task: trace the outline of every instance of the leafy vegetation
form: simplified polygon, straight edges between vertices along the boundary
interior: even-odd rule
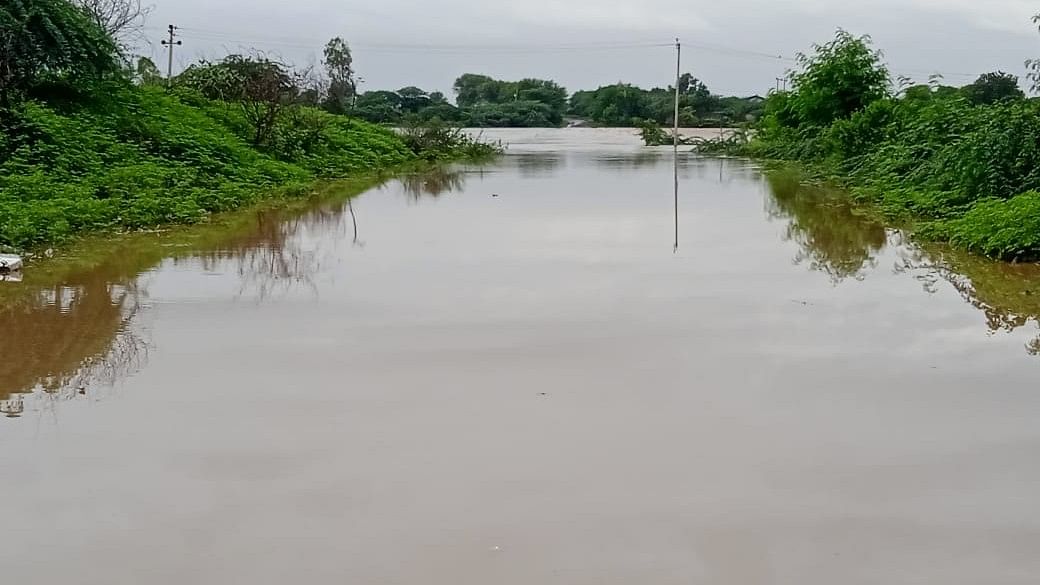
[[[90,17],[85,11],[64,0],[6,0],[0,7],[0,107],[7,108],[16,95],[48,81],[62,79],[75,82],[87,77],[100,77],[118,70],[117,52],[115,42]]]
[[[351,83],[347,56],[326,54],[333,81],[330,85],[261,55],[231,55],[219,61],[195,63],[173,81],[171,90],[161,86],[153,63],[142,59],[134,67],[124,66],[114,39],[84,9],[65,0],[13,0],[0,8],[0,150],[0,247],[22,249],[58,243],[85,231],[140,229],[166,223],[192,223],[205,220],[212,213],[233,209],[269,196],[303,194],[304,186],[318,179],[356,176],[415,162],[494,152],[497,147],[479,144],[461,132],[438,125],[420,139],[320,109],[342,103],[346,97],[328,88]],[[333,43],[333,50],[346,50],[345,43]]]
[[[578,91],[571,97],[569,113],[575,117],[584,118],[604,126],[643,126],[645,121],[671,126],[675,115],[675,87],[646,90],[629,84],[618,83],[591,91]],[[679,125],[685,127],[712,127],[736,125],[755,120],[761,115],[763,99],[757,96],[745,98],[719,96],[712,94],[704,83],[687,73],[679,78]]]
[[[500,81],[484,75],[464,74],[457,79],[453,87],[457,105],[450,104],[443,94],[410,87],[392,91],[371,91],[360,95],[350,113],[370,122],[395,125],[410,121],[439,120],[469,127],[559,127],[569,117],[603,126],[642,127],[646,121],[670,125],[674,116],[675,87],[646,90],[627,84],[615,84],[592,91],[579,91],[568,98],[567,90],[552,81],[535,79]],[[686,127],[717,127],[755,120],[761,114],[763,99],[756,96],[748,98],[714,96],[703,83],[688,73],[680,78],[680,124]]]
[[[445,96],[439,92],[428,92],[412,86],[393,91],[371,91],[360,95],[350,113],[360,118],[374,123],[398,125],[404,123],[439,121],[472,127],[554,127],[562,125],[567,107],[567,91],[552,81],[529,79],[513,82],[496,80],[483,75],[465,74],[457,79],[454,86],[458,106],[450,104]]]
[[[753,140],[740,150],[759,157],[800,161],[819,174],[850,186],[853,197],[876,204],[888,216],[916,224],[920,235],[952,243],[989,256],[1012,260],[1040,259],[1040,134],[1040,103],[1024,99],[1015,77],[999,72],[982,76],[974,83],[960,90],[935,84],[893,91],[880,53],[873,49],[869,38],[855,38],[841,30],[832,42],[817,46],[814,54],[801,57],[799,69],[791,74],[792,91],[771,94]]]

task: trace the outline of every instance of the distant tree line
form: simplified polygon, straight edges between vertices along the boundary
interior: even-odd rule
[[[601,87],[593,91],[580,91],[570,96],[565,88],[550,80],[528,79],[517,81],[496,80],[488,76],[468,73],[458,77],[453,86],[456,104],[452,104],[441,92],[430,92],[411,86],[394,91],[370,91],[357,96],[351,114],[375,123],[398,124],[409,120],[428,121],[435,119],[466,126],[483,127],[558,127],[570,118],[601,126],[637,126],[647,120],[670,125],[674,116],[674,87],[647,90],[623,83]],[[680,78],[680,124],[687,126],[697,126],[741,123],[756,119],[761,113],[762,98],[723,97],[712,94],[704,84],[688,73]]]

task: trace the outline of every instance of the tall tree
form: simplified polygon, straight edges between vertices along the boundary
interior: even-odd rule
[[[335,37],[326,44],[323,53],[324,57],[323,61],[329,81],[328,88],[327,109],[334,113],[346,113],[350,108],[357,92],[357,86],[350,47],[341,37]]]
[[[814,45],[815,51],[812,55],[798,54],[800,69],[791,74],[793,89],[788,100],[788,105],[800,124],[815,126],[826,126],[839,119],[847,118],[871,103],[889,95],[890,74],[882,62],[880,52],[872,49],[870,37],[857,38],[840,29],[833,41],[820,45]]]

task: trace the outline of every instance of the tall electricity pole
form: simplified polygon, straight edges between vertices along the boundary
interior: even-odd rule
[[[181,40],[175,40],[177,27],[172,24],[168,26],[168,40],[162,40],[161,44],[167,47],[168,51],[167,85],[169,86],[172,82],[172,73],[173,61],[174,45],[178,46],[183,44]]]
[[[679,141],[679,108],[680,98],[681,60],[681,46],[680,41],[677,37],[675,41],[676,55],[676,80],[675,91],[673,127],[673,145],[677,151]]]
[[[680,84],[681,74],[681,47],[680,40],[676,38],[675,49],[676,47],[676,74],[675,95],[673,129],[673,159],[674,193],[675,229],[675,239],[673,252],[677,252],[679,244],[678,190],[679,183],[678,172],[679,119]]]

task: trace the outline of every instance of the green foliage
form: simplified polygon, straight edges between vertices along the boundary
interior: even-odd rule
[[[288,192],[317,178],[340,178],[398,166],[421,158],[439,159],[484,153],[484,148],[461,140],[407,144],[391,130],[308,107],[289,106],[274,127],[263,152],[251,147],[252,129],[241,108],[183,90],[171,95],[160,88],[122,85],[77,104],[64,104],[59,108],[32,99],[19,105],[3,129],[0,153],[0,246],[23,248],[58,243],[84,231],[139,229],[166,223],[191,223],[205,220],[210,213],[233,209],[278,192]]]
[[[478,159],[490,157],[501,152],[502,148],[500,144],[489,143],[468,134],[462,129],[437,121],[426,124],[409,124],[402,129],[401,137],[407,147],[416,155],[428,161],[446,160],[452,158],[457,158],[460,152],[467,158]]]
[[[945,240],[974,252],[994,257],[1017,260],[1040,260],[1040,192],[1030,191],[1007,200],[993,199],[981,200],[962,216],[948,220],[938,221],[925,227],[923,231],[928,235]]]
[[[889,96],[880,86],[886,71],[865,42],[840,32],[836,41],[819,47],[815,56],[803,58],[803,71],[794,74],[794,91],[770,95],[765,116],[755,138],[742,152],[755,156],[802,161],[818,172],[853,186],[853,196],[875,203],[886,215],[922,223],[921,235],[950,242],[990,256],[1012,259],[1040,259],[1040,120],[1040,103],[1021,99],[1016,78],[999,72],[982,76],[973,84],[960,90],[937,85],[908,87],[899,98]]]
[[[265,145],[271,138],[283,110],[297,99],[300,93],[300,83],[286,65],[259,55],[254,56],[230,55],[215,63],[204,61],[192,65],[174,80],[178,86],[199,92],[208,99],[235,102],[240,106],[242,114],[252,129],[250,139],[255,146]]]
[[[1017,76],[1001,72],[982,74],[974,83],[963,88],[964,95],[972,103],[978,105],[988,105],[1003,101],[1011,100],[1024,99],[1025,95],[1018,85],[1019,80]]]
[[[133,68],[132,78],[135,83],[142,85],[158,85],[164,83],[162,75],[158,68],[152,60],[146,57],[139,56]]]
[[[448,103],[444,96],[438,92],[428,93],[418,87],[404,87],[395,92],[385,91],[371,91],[361,95],[351,113],[361,119],[375,123],[398,125],[410,121],[430,122],[437,121],[472,127],[558,127],[562,122],[562,111],[565,106],[566,94],[554,84],[537,80],[524,80],[515,84],[519,89],[512,95],[520,97],[498,102],[479,100],[475,101],[461,100],[469,105],[458,107]]]
[[[9,105],[14,93],[27,91],[40,82],[69,81],[85,83],[87,80],[119,72],[118,53],[115,42],[81,9],[65,0],[6,0],[0,6],[0,102],[0,106]]]
[[[674,144],[674,137],[665,131],[652,120],[645,120],[639,125],[640,135],[646,146],[658,146]]]
[[[784,120],[784,125],[795,127],[807,126],[824,127],[840,119],[844,119],[861,110],[871,103],[888,96],[889,74],[882,62],[880,52],[871,49],[869,37],[856,38],[845,31],[839,30],[833,41],[815,46],[815,53],[811,55],[799,54],[798,59],[801,69],[790,75],[793,88],[786,102],[788,118]]]
[[[650,120],[657,124],[672,126],[675,115],[675,87],[646,89],[619,83],[594,90],[576,92],[570,99],[570,114],[607,126],[641,126],[644,120]],[[762,99],[754,96],[747,98],[714,96],[703,83],[687,73],[681,76],[679,82],[679,124],[684,127],[710,127],[727,126],[744,123],[758,118],[762,111]]]
[[[334,37],[326,45],[323,52],[323,61],[329,81],[325,107],[329,112],[340,114],[349,111],[351,103],[357,92],[357,87],[353,67],[353,58],[348,44],[340,37]]]
[[[479,104],[463,111],[461,117],[462,122],[467,126],[476,127],[556,127],[562,122],[548,105],[534,101],[516,101],[502,104]]]
[[[500,81],[484,75],[464,74],[457,79],[453,87],[458,107],[475,112],[469,121],[475,125],[557,126],[562,123],[567,107],[567,90],[551,80],[525,79],[518,81]],[[479,120],[491,120],[491,123],[479,124]],[[507,123],[501,120],[512,121]]]

